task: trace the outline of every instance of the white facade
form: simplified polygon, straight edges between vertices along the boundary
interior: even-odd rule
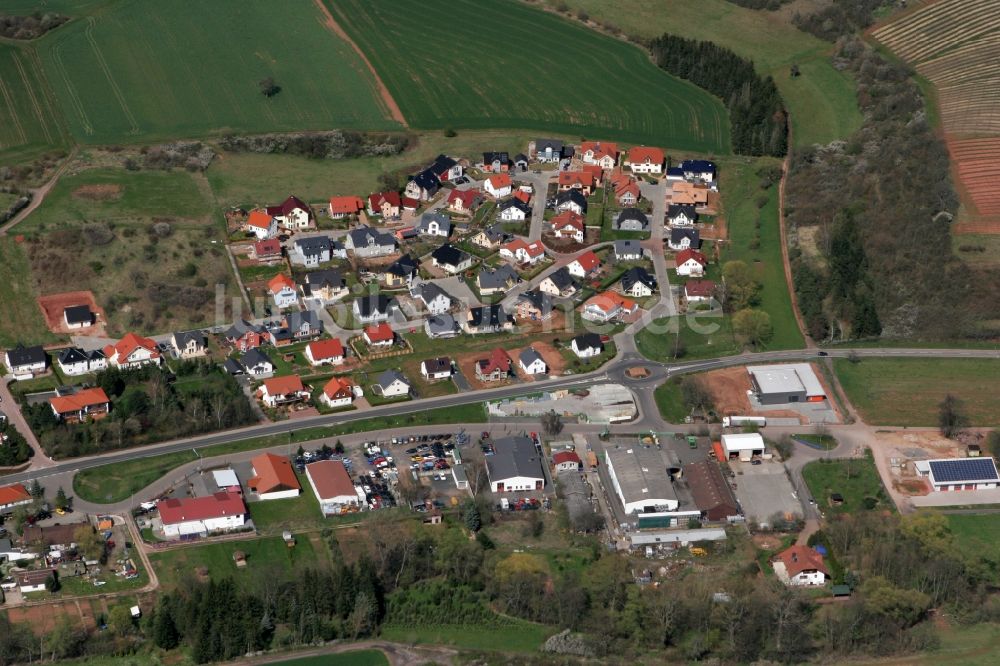
[[[301,208],[295,207],[290,209],[287,215],[283,214],[274,217],[275,221],[283,228],[294,231],[306,229],[310,226],[309,213]]]
[[[765,450],[765,443],[761,435],[757,433],[743,433],[739,434],[723,434],[721,437],[721,442],[723,449],[727,456],[738,455],[740,460],[744,462],[750,461],[755,453],[763,454]]]
[[[517,206],[509,206],[499,213],[499,219],[503,221],[524,221],[526,218],[526,212]]]
[[[601,348],[588,347],[582,349],[578,347],[576,338],[574,338],[571,343],[571,347],[575,354],[580,358],[588,358],[598,356],[601,352]]]
[[[247,230],[255,236],[259,240],[265,240],[273,238],[277,236],[277,222],[272,218],[267,228],[254,225],[248,225]]]
[[[539,478],[515,476],[495,481],[491,480],[491,491],[494,493],[531,491],[536,490],[539,482],[544,482],[544,480]]]
[[[168,537],[176,537],[220,531],[229,531],[243,527],[245,523],[245,514],[233,515],[180,522],[172,524],[163,524],[164,535]]]
[[[519,360],[519,364],[523,372],[528,375],[544,374],[548,371],[547,366],[541,358],[537,358],[530,363],[526,365],[523,360]]]
[[[383,397],[394,397],[406,395],[409,393],[410,387],[407,383],[398,379],[394,379],[388,386],[381,387]]]
[[[483,186],[485,192],[496,198],[500,198],[508,196],[512,193],[512,188],[509,179],[504,179],[506,183],[499,186],[495,186],[491,178],[487,178]]]
[[[635,298],[641,298],[650,296],[653,292],[649,285],[641,281],[638,280],[633,283],[629,289],[625,289],[623,284],[623,293]]]
[[[285,285],[277,292],[272,292],[272,298],[277,308],[281,309],[293,306],[298,302],[298,292],[292,287]]]
[[[626,514],[673,511],[678,508],[679,502],[667,478],[665,464],[658,466],[650,466],[644,458],[651,457],[650,450],[629,449],[622,451],[614,449],[605,451],[606,466],[613,488],[621,503]]]
[[[676,266],[676,273],[680,276],[688,276],[701,277],[704,273],[704,267],[700,262],[690,257],[688,260]]]

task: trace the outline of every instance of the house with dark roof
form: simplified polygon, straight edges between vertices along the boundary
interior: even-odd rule
[[[263,326],[254,324],[242,319],[236,321],[224,335],[227,342],[240,352],[259,347],[265,340],[266,330]]]
[[[556,297],[568,298],[574,295],[578,290],[578,285],[576,281],[570,273],[568,267],[563,266],[550,274],[539,283],[538,288],[541,292]]]
[[[49,358],[44,349],[41,345],[26,347],[20,344],[5,353],[5,364],[9,371],[18,379],[25,379],[44,372],[48,369]]]
[[[690,226],[696,223],[698,218],[694,205],[690,204],[668,204],[666,215],[669,225],[673,227]]]
[[[457,336],[459,331],[459,326],[452,315],[446,313],[442,313],[429,318],[425,321],[424,328],[425,332],[430,339],[445,339]]]
[[[338,255],[342,258],[346,258],[346,249],[338,242],[333,241],[330,237],[322,235],[296,239],[289,254],[289,260],[294,264],[309,267],[314,267],[330,261]]]
[[[532,213],[531,207],[526,203],[517,198],[510,198],[500,203],[497,208],[498,212],[498,219],[507,222],[517,222],[524,221],[530,217]]]
[[[107,359],[102,349],[88,351],[75,347],[69,347],[62,350],[57,357],[57,362],[62,373],[68,376],[76,376],[103,371],[107,366]]]
[[[437,211],[431,211],[423,213],[415,228],[418,235],[447,238],[450,236],[452,229],[451,219],[446,215]]]
[[[355,256],[363,258],[371,258],[391,255],[397,251],[397,241],[393,234],[380,231],[367,226],[361,226],[348,232],[346,239],[345,246],[349,251],[353,252]]]
[[[279,226],[290,231],[299,231],[309,228],[312,224],[312,210],[307,204],[292,194],[279,205],[266,207],[266,213],[274,219]]]
[[[435,174],[440,181],[452,181],[460,178],[463,174],[463,168],[459,162],[454,159],[443,154],[439,154],[427,170]]]
[[[515,170],[523,172],[527,170],[529,162],[529,158],[523,153],[519,153],[513,157],[513,165]]]
[[[426,169],[413,176],[411,176],[404,190],[404,196],[421,201],[426,201],[432,198],[440,189],[440,181],[437,175],[429,169]]]
[[[308,273],[300,285],[304,300],[313,300],[326,303],[341,299],[349,293],[346,281],[339,269],[325,269]]]
[[[187,330],[173,333],[171,337],[171,343],[178,357],[184,359],[204,357],[208,352],[207,336],[200,330]]]
[[[477,287],[481,295],[485,296],[507,291],[520,282],[521,280],[516,270],[510,265],[504,264],[495,269],[481,268],[477,275]]]
[[[501,152],[483,152],[483,171],[490,173],[505,173],[509,171],[511,165],[511,161],[508,153],[505,151]]]
[[[435,315],[446,312],[450,309],[452,302],[451,298],[440,286],[433,282],[419,282],[412,286],[410,292],[411,297],[420,300],[423,304],[425,308],[430,314]]]
[[[615,219],[614,228],[620,231],[627,231],[650,232],[650,223],[648,217],[640,210],[636,208],[623,208]]]
[[[310,310],[294,311],[287,314],[275,325],[268,327],[267,332],[271,343],[276,346],[284,346],[319,337],[325,330],[317,312]]]
[[[436,380],[447,379],[451,377],[453,372],[453,368],[451,359],[447,357],[437,357],[439,358],[427,359],[421,362],[421,374],[427,380]]]
[[[501,245],[511,240],[512,235],[504,231],[503,227],[499,222],[482,230],[471,238],[471,242],[480,247],[491,250],[495,250]]]
[[[549,319],[552,315],[554,307],[552,297],[548,294],[539,290],[528,290],[518,295],[515,313],[516,318],[520,320],[533,321],[544,321]]]
[[[502,305],[487,305],[473,308],[468,311],[463,330],[470,334],[478,334],[495,333],[512,329],[513,325],[510,317],[506,314]]]
[[[673,250],[677,251],[687,249],[698,249],[701,244],[700,234],[699,230],[693,227],[675,227],[670,229],[670,233],[667,240],[668,247]]]
[[[679,167],[683,172],[685,179],[691,181],[702,181],[706,183],[710,183],[714,182],[716,178],[717,168],[713,162],[705,160],[685,160],[680,163]]]
[[[65,308],[63,314],[64,324],[70,329],[76,329],[85,328],[91,326],[95,323],[95,316],[88,305],[76,305]]]
[[[561,140],[541,138],[533,141],[533,156],[535,160],[541,163],[549,163],[558,162],[570,156],[566,154],[566,148]]]
[[[258,349],[254,348],[245,352],[241,357],[240,362],[246,374],[259,378],[268,377],[272,375],[274,371],[274,365],[267,355]]]
[[[454,275],[471,267],[472,263],[472,256],[449,243],[447,243],[434,250],[431,254],[432,263],[435,267],[439,267],[447,273]]]
[[[530,346],[520,352],[518,358],[519,365],[523,373],[530,376],[548,373],[548,368],[546,363],[539,352]]]
[[[604,346],[601,340],[601,336],[596,333],[585,333],[575,337],[571,341],[571,348],[578,358],[588,358],[596,356],[603,352]]]
[[[639,267],[633,267],[627,271],[622,277],[620,282],[622,292],[634,298],[641,298],[650,296],[656,291],[657,285],[656,279],[645,268]]]
[[[531,438],[524,436],[513,436],[497,439],[493,442],[494,454],[486,458],[487,472],[492,492],[498,494],[509,492],[521,492],[544,489],[545,477],[542,467],[543,463],[542,457]]]
[[[570,189],[557,194],[556,201],[556,211],[559,212],[570,210],[580,215],[586,215],[587,211],[587,198],[578,190],[574,189]]]
[[[628,240],[619,240],[614,242],[613,249],[613,256],[616,262],[633,261],[640,260],[643,255],[643,250],[639,241],[630,239]]]
[[[409,383],[405,377],[397,370],[391,369],[385,371],[379,375],[373,387],[376,394],[386,398],[405,396],[409,394],[411,388]]]
[[[388,320],[397,306],[396,301],[382,294],[368,295],[357,298],[353,303],[353,312],[355,317],[359,322],[367,324]]]
[[[390,289],[394,288],[409,287],[413,280],[418,275],[418,265],[416,260],[408,254],[405,254],[384,269],[380,277],[384,285]]]

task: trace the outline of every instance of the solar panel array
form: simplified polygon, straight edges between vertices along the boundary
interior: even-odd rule
[[[939,483],[944,482],[954,482],[995,481],[1000,480],[994,460],[988,457],[983,458],[973,458],[931,461],[929,464],[935,481]]]

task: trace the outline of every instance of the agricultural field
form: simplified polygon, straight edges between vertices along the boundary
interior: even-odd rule
[[[996,387],[996,380],[1000,375],[1000,361],[987,359],[865,359],[853,364],[848,359],[835,359],[834,364],[835,371],[848,399],[860,413],[864,421],[871,425],[920,426],[937,426],[938,406],[948,392],[963,401],[962,411],[973,426],[992,426],[1000,423],[1000,394],[988,387]]]
[[[411,126],[424,129],[452,127],[456,129],[499,127],[520,128],[650,144],[714,154],[729,154],[729,121],[722,103],[707,93],[656,68],[642,50],[521,3],[433,0],[424,3],[394,2],[367,3],[362,0],[324,0],[336,20],[371,61]],[[503,26],[503,57],[484,42],[483,26]],[[428,44],[447,45],[445,54]]]
[[[166,0],[156,3],[122,2],[100,7],[41,38],[37,46],[44,69],[73,137],[84,144],[125,143],[236,132],[287,131],[330,128],[397,129],[402,125],[391,118],[389,106],[379,93],[375,78],[351,46],[331,29],[320,4],[305,2],[282,4],[228,0],[193,5],[179,0]],[[269,99],[261,93],[258,82],[270,76],[282,90]]]
[[[655,38],[667,32],[689,38],[712,41],[754,61],[759,72],[773,77],[791,115],[792,143],[796,146],[806,146],[846,138],[861,125],[862,118],[856,102],[854,82],[851,76],[836,69],[830,60],[832,45],[795,28],[782,13],[745,9],[727,0],[662,0],[654,3],[647,0],[566,0],[562,3],[573,11],[584,10],[593,21],[616,26],[625,34],[642,38]],[[801,75],[793,79],[790,74],[792,64],[798,65]]]
[[[0,317],[0,347],[11,347],[19,342],[37,344],[55,342],[58,338],[47,329],[42,311],[36,303],[36,294],[29,280],[23,278],[30,272],[28,260],[23,244],[18,244],[11,236],[2,236],[0,240],[0,301],[3,305],[3,317]]]
[[[37,51],[33,46],[13,44],[6,42],[0,43],[0,164],[10,164],[27,161],[39,154],[51,149],[65,146],[67,137],[54,103],[52,94],[45,82]]]

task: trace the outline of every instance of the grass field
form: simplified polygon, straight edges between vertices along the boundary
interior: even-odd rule
[[[37,44],[47,74],[74,138],[84,143],[98,144],[208,135],[231,131],[261,132],[344,127],[372,129],[397,128],[376,90],[374,78],[354,51],[325,24],[323,13],[314,2],[276,3],[223,0],[193,5],[179,0],[165,0],[157,3],[121,2],[108,5],[47,35]],[[261,94],[257,82],[271,76],[282,90],[270,99]]]
[[[833,46],[799,30],[778,14],[741,8],[728,0],[663,0],[654,3],[647,0],[564,0],[572,10],[584,9],[592,19],[618,26],[624,33],[645,38],[655,38],[666,32],[696,39],[712,41],[754,61],[758,72],[773,76],[791,115],[794,146],[803,146],[845,138],[860,126],[862,118],[856,102],[854,83],[849,75],[835,69],[829,56]],[[792,64],[798,64],[801,75],[792,80],[790,70]]]
[[[654,398],[662,418],[669,423],[678,424],[682,423],[689,413],[684,403],[681,391],[679,378],[674,378],[658,386],[654,392]]]
[[[990,563],[990,567],[994,572],[995,581],[1000,567],[1000,514],[994,513],[972,514],[963,514],[949,513],[945,515],[949,528],[954,536],[956,543],[963,552],[975,553],[977,559]]]
[[[547,638],[557,632],[552,627],[525,622],[520,626],[499,628],[493,627],[454,625],[437,625],[422,627],[403,627],[391,625],[384,626],[381,631],[381,637],[386,640],[414,644],[448,645],[460,648],[475,650],[525,653],[537,651]]]
[[[27,276],[30,272],[27,257],[22,246],[9,236],[0,237],[0,301],[3,305],[3,315],[0,319],[0,347],[9,347],[21,342],[28,344],[38,344],[57,341],[57,337],[47,330],[42,312],[35,300],[36,295]]]
[[[712,317],[706,315],[697,317],[681,317],[655,320],[636,335],[637,350],[651,360],[662,362],[678,359],[692,359],[709,358],[737,354],[740,350],[734,340],[729,317],[716,316]],[[677,344],[678,334],[680,338],[680,349]]]
[[[419,3],[397,1],[372,3],[361,0],[325,0],[338,22],[366,54],[399,105],[411,126],[418,128],[466,128],[507,127],[587,135],[591,138],[647,143],[700,152],[722,154],[729,152],[728,115],[720,102],[707,93],[656,68],[642,50],[520,3],[435,0]],[[502,27],[502,43],[487,39],[483,26]]]
[[[47,86],[37,52],[33,45],[22,45],[3,42],[0,46],[0,164],[10,164],[26,161],[43,152],[66,145],[67,137],[60,116],[53,103],[52,93]]]
[[[963,410],[973,426],[988,426],[1000,424],[1000,393],[997,389],[1000,375],[1000,361],[985,359],[864,359],[857,363],[838,358],[834,363],[835,370],[849,400],[859,412],[866,423],[874,425],[937,426],[938,405],[950,392],[964,402]]]
[[[364,514],[357,513],[335,518],[326,518],[322,515],[318,501],[310,486],[308,479],[304,474],[297,474],[302,491],[298,497],[278,500],[252,501],[247,505],[255,527],[260,531],[273,534],[286,530],[294,531],[306,529],[314,529],[346,522],[358,522],[364,518]]]
[[[291,657],[286,660],[268,662],[269,666],[388,666],[389,662],[384,653],[378,650],[357,650],[336,654],[328,654],[297,658]]]
[[[80,471],[74,476],[73,491],[80,499],[91,502],[106,502],[115,503],[126,499],[134,493],[160,478],[179,466],[197,459],[197,455],[191,450],[184,451],[97,467]]]
[[[870,452],[862,459],[841,459],[813,461],[805,465],[802,474],[811,494],[821,511],[834,514],[859,512],[867,510],[894,510],[894,507],[883,486]],[[840,506],[831,505],[828,498],[835,493],[842,494],[844,501]],[[875,503],[872,507],[866,506],[866,501]]]

